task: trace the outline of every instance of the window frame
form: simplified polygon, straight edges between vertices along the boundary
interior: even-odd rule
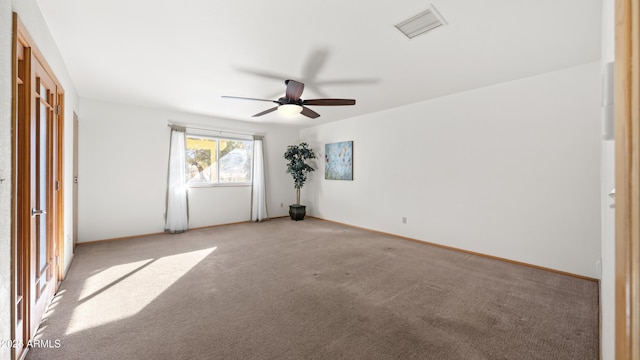
[[[220,183],[220,140],[235,141],[247,141],[251,142],[253,148],[253,137],[227,136],[223,134],[214,135],[203,132],[196,132],[187,130],[186,135],[186,139],[190,138],[203,138],[216,141],[216,164],[217,182],[186,182],[186,186],[189,188],[202,188],[225,187],[245,187],[252,186],[253,182],[253,151],[250,152],[250,161],[249,172],[251,179],[247,182],[240,182]],[[185,166],[189,165],[185,160]],[[185,148],[186,146],[186,140],[185,142]],[[186,150],[185,152],[185,158],[186,156]]]

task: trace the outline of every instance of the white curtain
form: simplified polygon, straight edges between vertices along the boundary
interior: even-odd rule
[[[165,232],[176,233],[187,231],[188,226],[188,210],[187,197],[186,174],[186,128],[172,125],[171,130],[167,191],[166,202],[166,215]]]
[[[251,219],[253,221],[262,221],[268,219],[266,200],[266,192],[263,149],[263,137],[259,136],[254,136],[253,152],[254,150],[253,159],[252,204]]]

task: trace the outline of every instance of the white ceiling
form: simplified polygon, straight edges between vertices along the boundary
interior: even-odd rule
[[[393,0],[314,0],[229,1],[215,0],[36,0],[66,63],[79,96],[240,120],[270,123],[288,123],[304,126],[339,120],[437,97],[600,60],[601,0]],[[306,83],[303,99],[329,97],[358,99],[355,107],[312,107],[322,115],[317,120],[304,117],[286,118],[277,111],[255,119],[250,116],[271,107],[270,103],[225,99],[221,95],[274,99],[283,96],[287,77]],[[434,5],[449,24],[410,40],[392,26],[427,8]]]

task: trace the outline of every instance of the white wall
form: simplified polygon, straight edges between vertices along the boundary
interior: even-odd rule
[[[281,203],[287,204],[292,202],[295,194],[288,175],[285,171],[285,160],[281,157],[287,145],[298,142],[299,134],[297,128],[234,121],[86,99],[82,99],[79,117],[79,218],[78,241],[82,242],[161,232],[164,228],[165,199],[169,145],[169,129],[166,123],[171,122],[214,129],[264,135],[265,161],[268,192],[267,204],[269,217],[286,216],[289,207],[280,207]],[[190,227],[199,227],[250,220],[250,187],[230,187],[194,188],[189,189]]]
[[[615,360],[615,210],[609,206],[614,201],[607,195],[615,185],[614,167],[615,163],[615,145],[613,140],[603,140],[601,149],[602,165],[601,196],[602,220],[602,277],[600,290],[601,308],[601,351],[603,360]],[[615,17],[614,0],[603,0],[602,59],[602,70],[607,63],[614,61],[614,42]]]
[[[0,183],[0,339],[11,339],[11,231],[11,153],[11,78],[12,74],[11,67],[11,28],[12,20],[11,3],[6,1],[0,1],[0,80],[0,118],[0,179],[6,179]],[[0,359],[10,359],[10,351],[5,347],[0,347]]]
[[[596,278],[596,263],[600,258],[600,109],[599,105],[600,63],[591,64],[466,92],[343,121],[301,130],[301,139],[310,143],[323,157],[325,143],[354,140],[354,181],[325,181],[323,161],[317,161],[318,169],[301,193],[311,215],[354,225]],[[401,217],[407,217],[407,224],[402,224]]]

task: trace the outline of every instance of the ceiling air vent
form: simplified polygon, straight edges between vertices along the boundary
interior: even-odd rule
[[[446,25],[447,23],[438,12],[432,4],[429,9],[422,12],[394,26],[410,39],[421,34],[423,34],[443,25]]]

